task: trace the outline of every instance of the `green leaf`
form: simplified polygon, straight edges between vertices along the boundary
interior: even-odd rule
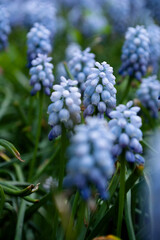
[[[14,156],[21,161],[23,162],[25,161],[21,159],[20,154],[13,144],[8,141],[4,139],[0,139],[0,145],[2,146],[7,150],[13,154],[13,156]]]
[[[26,204],[24,200],[22,199],[18,214],[18,217],[16,229],[16,234],[14,240],[21,240],[22,238],[23,225],[24,221],[24,217],[26,208]]]
[[[38,203],[29,207],[26,211],[25,216],[25,221],[27,219],[28,220],[31,216],[32,218],[32,216],[40,207],[46,203],[50,196],[50,193],[47,194],[43,197],[40,199]]]
[[[131,195],[130,191],[129,191],[126,198],[125,209],[125,219],[128,232],[129,240],[136,240],[134,229],[131,215]]]
[[[5,200],[5,195],[2,187],[0,185],[0,217],[2,215],[2,211],[4,206]]]
[[[4,192],[9,195],[14,196],[24,197],[33,193],[38,190],[38,188],[39,184],[36,185],[36,186],[32,184],[28,186],[24,189],[20,190],[19,189],[17,190],[15,189],[10,185],[5,182],[2,182],[0,183],[3,187]]]

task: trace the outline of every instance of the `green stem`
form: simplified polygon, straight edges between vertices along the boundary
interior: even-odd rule
[[[59,176],[59,190],[63,189],[62,188],[64,175],[65,169],[65,164],[66,160],[65,162],[66,158],[65,160],[66,143],[66,130],[64,125],[62,123],[62,128],[61,143],[61,152],[60,161]]]
[[[41,133],[41,124],[43,112],[43,101],[44,95],[41,91],[39,94],[39,114],[38,118],[37,133],[35,141],[35,149],[34,147],[33,157],[30,163],[29,175],[28,180],[30,181],[32,178],[34,171],[36,160],[37,155],[38,147],[39,142]]]
[[[130,77],[129,76],[128,81],[126,85],[126,87],[122,96],[120,103],[122,104],[125,98],[127,98],[127,96],[128,96],[131,85],[132,77]]]
[[[73,80],[74,79],[70,71],[66,62],[63,62],[64,67],[66,71],[66,72],[71,80]]]
[[[121,230],[122,226],[123,214],[124,207],[125,197],[125,161],[126,161],[123,153],[122,155],[121,161],[120,174],[120,183],[119,198],[119,202],[118,217],[117,232],[117,236],[120,237],[121,237]]]

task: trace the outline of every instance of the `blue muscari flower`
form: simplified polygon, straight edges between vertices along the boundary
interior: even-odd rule
[[[116,0],[110,0],[106,1],[107,5],[106,10],[107,8],[107,12],[113,26],[114,31],[121,34],[125,32],[128,26],[129,21],[130,17],[130,4],[129,0],[120,0],[122,1]]]
[[[52,72],[53,66],[53,64],[49,62],[53,59],[51,57],[47,57],[47,55],[39,54],[38,53],[38,57],[36,59],[32,60],[32,66],[30,70],[31,79],[30,80],[30,85],[34,87],[33,88],[31,92],[31,95],[34,95],[43,88],[46,95],[50,95],[50,89],[51,89],[53,85],[54,77]]]
[[[140,155],[143,151],[142,146],[139,141],[142,140],[142,132],[140,128],[142,124],[141,118],[136,114],[139,112],[140,108],[136,106],[132,106],[134,102],[130,101],[125,105],[121,104],[115,108],[117,109],[113,111],[109,114],[112,119],[109,122],[109,126],[113,134],[114,134],[116,138],[115,143],[112,150],[114,158],[117,159],[117,157],[123,152],[121,151],[125,151],[126,160],[129,162],[136,162],[139,164],[144,164],[144,160],[142,156]]]
[[[52,93],[50,98],[52,102],[48,107],[48,110],[49,118],[48,122],[52,129],[51,130],[49,134],[49,140],[52,140],[61,135],[61,126],[63,123],[65,127],[70,130],[73,129],[74,125],[79,124],[81,120],[80,112],[81,112],[80,106],[81,102],[81,95],[78,90],[77,85],[78,82],[75,80],[66,79],[65,77],[61,77],[61,81],[59,85],[54,85],[53,88],[55,91]]]
[[[84,112],[84,116],[96,114],[98,113],[101,116],[103,116],[105,112],[108,115],[111,110],[116,107],[116,90],[114,86],[115,84],[115,77],[113,74],[113,69],[110,65],[105,62],[100,63],[96,62],[94,68],[91,68],[90,73],[85,84],[85,88],[84,95],[83,103],[85,108]]]
[[[0,50],[2,50],[6,48],[8,44],[8,36],[11,30],[10,27],[9,20],[9,16],[7,10],[3,7],[1,5],[0,10]]]
[[[88,13],[85,16],[84,14],[84,19],[82,23],[83,23],[81,27],[82,31],[82,33],[86,36],[88,36],[96,34],[103,33],[108,25],[108,22],[106,16],[103,15],[102,11],[97,11],[95,10]]]
[[[158,72],[160,59],[160,27],[158,25],[154,24],[147,26],[148,35],[149,33],[150,45],[150,59],[149,64],[152,68],[152,71],[155,75]]]
[[[151,12],[152,15],[155,20],[159,23],[160,23],[160,1],[158,0],[146,0],[146,5]]]
[[[46,27],[50,32],[52,37],[54,36],[57,31],[57,28],[59,24],[57,21],[56,10],[54,1],[33,0],[29,0],[24,3],[23,2],[24,20],[24,24],[27,26],[31,27],[36,22]]]
[[[78,48],[74,55],[70,60],[68,63],[68,66],[71,73],[75,80],[76,79],[78,82],[78,87],[79,87],[82,95],[85,89],[85,83],[92,67],[94,66],[95,60],[95,55],[92,53],[90,53],[90,48],[87,48],[83,51],[78,51]]]
[[[1,1],[3,5],[7,10],[9,14],[9,20],[11,27],[13,27],[22,26],[24,18],[24,12],[25,6],[24,8],[25,1],[15,0],[14,1],[4,0],[3,2]]]
[[[108,21],[106,17],[107,16],[104,16],[102,9],[97,8],[97,4],[94,4],[95,8],[94,7],[94,11],[91,6],[86,10],[86,6],[78,6],[78,5],[71,10],[69,14],[69,21],[75,28],[79,29],[80,32],[86,36],[90,36],[96,34],[103,33],[108,25]]]
[[[125,38],[126,39],[122,49],[122,57],[121,55],[122,64],[120,69],[119,72],[124,77],[128,75],[131,77],[135,77],[137,80],[141,81],[142,77],[146,74],[148,65],[149,64],[150,50],[149,43],[150,45],[149,37],[147,32],[143,26],[137,26],[134,28],[130,27],[127,32]]]
[[[156,76],[152,76],[147,78],[142,79],[142,82],[139,89],[137,91],[137,96],[143,106],[149,110],[152,117],[157,118],[158,118],[159,101],[158,98],[160,95],[160,83]]]
[[[29,62],[29,67],[31,62],[31,61],[36,58],[39,53],[49,55],[47,54],[51,53],[52,49],[50,36],[50,32],[47,28],[42,25],[38,23],[35,23],[33,27],[32,27],[30,31],[27,35],[27,39],[28,51],[27,51]]]
[[[82,197],[86,200],[90,197],[91,193],[91,187],[94,186],[97,188],[99,194],[102,199],[106,199],[108,196],[107,187],[108,181],[114,173],[114,163],[111,152],[113,143],[114,137],[107,125],[105,119],[99,119],[96,117],[86,117],[86,125],[82,124],[75,127],[75,133],[71,140],[71,144],[68,150],[69,156],[69,161],[67,165],[67,175],[64,180],[64,187],[69,188],[76,187],[80,192]]]
[[[146,0],[129,0],[130,4],[130,26],[136,26],[138,24],[147,26],[153,22],[153,19],[151,15],[150,11],[146,6]]]

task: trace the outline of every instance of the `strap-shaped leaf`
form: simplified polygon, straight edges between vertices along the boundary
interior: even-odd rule
[[[25,161],[21,159],[20,154],[13,144],[8,141],[4,139],[0,139],[0,145],[2,146],[7,150],[12,153],[14,157],[15,157],[21,161],[23,162]]]
[[[5,197],[4,192],[2,187],[0,185],[0,216],[1,216],[4,205],[5,201]]]

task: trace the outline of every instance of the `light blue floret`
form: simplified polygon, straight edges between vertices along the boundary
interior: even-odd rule
[[[54,92],[52,93],[50,98],[52,102],[48,107],[48,111],[49,117],[48,122],[52,129],[51,130],[49,134],[49,140],[52,140],[61,135],[61,125],[64,124],[64,125],[67,129],[72,130],[74,126],[75,125],[80,123],[81,119],[80,113],[81,111],[80,107],[81,101],[81,95],[78,90],[77,85],[78,82],[75,80],[66,79],[65,77],[61,77],[61,81],[59,85],[55,85],[53,86]]]
[[[149,110],[152,117],[156,118],[158,117],[159,101],[158,99],[160,95],[160,83],[156,76],[152,76],[147,78],[142,79],[142,82],[139,89],[137,91],[137,96],[140,101],[144,107],[148,109]]]
[[[0,10],[0,50],[2,50],[6,48],[8,44],[8,36],[10,32],[11,31],[9,22],[9,18],[7,10],[3,7],[1,5]]]
[[[102,199],[107,199],[108,195],[107,189],[108,181],[114,173],[114,163],[111,152],[113,144],[114,137],[113,135],[107,126],[106,121],[102,119],[88,117],[86,120],[86,125],[82,124],[75,127],[75,134],[71,140],[71,144],[68,150],[69,156],[69,161],[67,165],[67,175],[64,181],[64,186],[68,188],[75,187],[79,190],[82,196],[85,200],[89,198],[91,194],[91,186],[94,185],[97,189],[99,194]]]
[[[129,162],[136,162],[139,164],[145,163],[143,157],[139,155],[143,152],[142,145],[141,146],[140,142],[142,139],[142,133],[140,129],[140,128],[142,124],[141,118],[136,114],[139,112],[140,108],[135,106],[135,107],[132,106],[134,102],[130,101],[125,105],[122,105],[122,104],[116,107],[116,110],[113,111],[109,114],[112,119],[109,122],[109,126],[111,130],[111,132],[115,135],[116,139],[112,150],[113,155],[116,161],[118,156],[123,152],[121,151],[125,151],[126,160]]]
[[[32,27],[30,31],[27,35],[27,39],[28,51],[27,51],[29,63],[29,65],[31,61],[37,57],[39,53],[49,55],[47,54],[51,53],[52,49],[50,35],[51,37],[50,31],[42,25],[38,23],[35,23],[33,27]]]
[[[105,113],[108,115],[111,110],[116,106],[116,90],[114,86],[115,84],[115,77],[113,74],[113,68],[105,62],[100,63],[96,62],[94,68],[91,68],[90,73],[85,84],[84,98],[83,103],[85,107],[84,114],[84,116],[96,114],[98,113],[101,117]]]
[[[142,77],[146,74],[149,62],[150,56],[150,48],[149,44],[150,44],[149,36],[147,32],[143,26],[136,26],[136,28],[128,28],[125,38],[126,39],[122,49],[122,57],[121,55],[122,64],[120,68],[119,73],[123,76],[129,76],[135,78],[140,81],[141,81]]]
[[[53,65],[53,64],[49,62],[53,59],[52,58],[42,54],[38,54],[38,57],[34,60],[32,60],[32,66],[30,70],[31,79],[30,80],[30,85],[34,87],[33,88],[31,92],[32,95],[34,95],[43,88],[44,91],[46,95],[50,95],[50,89],[51,89],[53,85],[54,77],[52,73]]]

